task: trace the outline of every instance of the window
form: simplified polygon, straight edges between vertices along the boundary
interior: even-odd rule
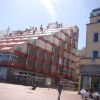
[[[35,44],[35,46],[37,41],[34,39],[33,41],[32,39],[32,44]]]
[[[98,58],[98,51],[93,51],[93,58]]]
[[[3,54],[5,53],[1,54],[0,55],[0,61],[16,61],[17,56],[9,53],[10,54],[5,54],[7,53]]]
[[[98,42],[98,33],[94,33],[94,42]]]
[[[10,54],[0,54],[0,61],[9,61],[10,57]]]
[[[98,24],[100,21],[100,20],[97,20]]]
[[[23,49],[21,47],[17,47],[17,50],[20,51]]]

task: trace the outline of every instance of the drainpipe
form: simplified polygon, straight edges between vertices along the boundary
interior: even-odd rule
[[[27,60],[29,49],[29,43],[27,43],[27,47],[26,58],[25,65],[27,68]]]

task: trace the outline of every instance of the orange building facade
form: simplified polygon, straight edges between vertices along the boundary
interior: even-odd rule
[[[39,29],[32,27],[29,29],[24,30],[26,31],[18,31],[6,34],[1,38],[0,43],[0,80],[4,80],[17,83],[30,84],[36,80],[41,84],[47,79],[51,80],[51,83],[54,83],[58,81],[56,79],[60,78],[64,78],[72,80],[76,81],[75,80],[76,58],[77,57],[76,55],[78,40],[78,36],[79,30],[77,26],[68,27],[62,27],[62,24],[58,24],[58,22],[54,23],[50,23],[46,29],[43,29],[42,27]]]

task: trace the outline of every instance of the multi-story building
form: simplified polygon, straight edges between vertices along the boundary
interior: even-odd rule
[[[58,22],[54,23],[50,23],[45,30],[44,28],[43,30],[42,25],[39,29],[32,27],[23,31],[18,31],[11,33],[5,34],[0,41],[0,78],[1,80],[5,80],[13,82],[17,82],[27,84],[29,83],[27,82],[34,81],[34,79],[35,79],[41,83],[46,79],[56,84],[58,78],[66,78],[72,80],[76,79],[75,78],[75,64],[77,55],[76,57],[76,55],[78,40],[78,36],[79,30],[77,26],[69,27],[70,28],[64,27],[62,27],[62,24],[58,24]]]
[[[80,83],[80,89],[83,88],[90,88],[92,92],[93,91],[100,91],[100,8],[92,10],[92,12],[90,14],[90,23],[87,24],[87,29],[86,42],[86,46],[85,55],[82,59],[81,57],[80,70],[80,76],[81,74]]]

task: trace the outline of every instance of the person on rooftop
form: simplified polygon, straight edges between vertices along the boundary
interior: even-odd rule
[[[43,34],[43,28],[41,24],[40,29],[40,30]]]

